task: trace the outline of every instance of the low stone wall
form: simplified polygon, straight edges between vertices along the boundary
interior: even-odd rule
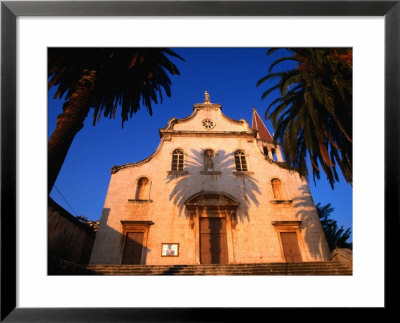
[[[351,266],[352,262],[352,250],[347,248],[337,248],[333,250],[330,255],[330,261],[332,261],[350,264]]]
[[[50,264],[50,257],[53,259],[62,259],[77,264],[86,264],[88,263],[94,240],[95,234],[95,230],[87,224],[81,222],[50,198],[49,197],[48,208],[48,244],[49,266],[49,272],[52,267]]]
[[[85,269],[85,265],[78,265],[74,263],[58,258],[49,255],[48,260],[48,273],[51,275],[89,275],[94,274],[92,271]]]

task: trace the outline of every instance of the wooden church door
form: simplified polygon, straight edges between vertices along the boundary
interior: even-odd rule
[[[200,218],[200,260],[201,264],[227,264],[228,262],[227,240],[226,233],[226,223],[225,218],[209,217],[204,218]]]
[[[126,234],[124,251],[123,256],[122,264],[141,264],[143,245],[144,232],[127,232]]]
[[[284,255],[286,262],[301,262],[302,260],[299,247],[298,244],[296,232],[281,232],[280,234],[281,238],[282,246],[284,253]]]

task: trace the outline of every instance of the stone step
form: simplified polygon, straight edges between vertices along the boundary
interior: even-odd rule
[[[180,267],[182,268],[176,267],[145,268],[125,267],[112,267],[108,266],[100,267],[86,267],[87,269],[96,271],[97,270],[109,270],[132,271],[140,272],[145,271],[215,271],[238,270],[274,270],[291,270],[304,269],[309,270],[314,268],[323,270],[328,269],[346,269],[351,268],[345,265],[341,266],[322,266],[315,265],[311,266],[276,266],[254,267],[241,267],[243,268],[233,266],[231,267],[214,267],[210,268],[198,267]]]
[[[226,275],[248,275],[246,274],[254,275],[277,274],[305,274],[311,275],[320,274],[322,275],[327,274],[342,274],[351,275],[353,271],[349,270],[321,270],[316,268],[311,270],[257,270],[239,271],[235,270],[229,271],[156,271],[138,272],[130,271],[108,270],[103,270],[90,273],[96,275],[118,274],[121,275],[186,275],[219,275],[217,274]]]
[[[301,271],[236,271],[226,272],[222,271],[218,272],[192,272],[188,271],[184,272],[144,272],[140,273],[132,272],[110,271],[100,271],[93,274],[96,275],[352,275],[351,271],[332,270],[328,271],[314,270],[305,270]]]
[[[338,266],[342,267],[347,266],[346,264],[337,262],[303,262],[299,263],[267,263],[245,264],[223,264],[219,265],[215,264],[207,265],[208,264],[192,265],[89,265],[85,268],[92,268],[92,269],[109,267],[112,268],[134,268],[138,269],[165,268],[205,268],[209,269],[216,268],[230,268],[234,267],[241,268],[252,267],[250,268],[259,267],[283,267],[281,266],[290,267],[294,267],[299,266],[303,267],[312,266],[328,266],[326,267]]]
[[[335,272],[323,273],[316,271],[318,272],[306,272],[302,273],[290,272],[283,272],[261,273],[215,273],[201,274],[191,273],[169,274],[154,274],[150,273],[138,274],[128,274],[111,272],[109,273],[100,273],[94,274],[100,276],[351,276],[353,273],[343,272]]]
[[[205,265],[113,265],[90,265],[83,268],[87,274],[96,275],[352,275],[352,268],[346,264],[335,262],[305,262],[303,263],[270,263],[248,264]]]
[[[254,274],[281,273],[319,273],[323,274],[336,273],[352,273],[352,271],[347,269],[336,269],[322,270],[318,268],[314,268],[312,269],[286,270],[233,270],[199,271],[192,270],[178,271],[144,271],[140,272],[132,271],[110,270],[100,270],[92,272],[94,274],[99,274],[116,273],[128,275],[139,275],[143,274],[158,275],[189,274],[200,275],[223,274],[227,275],[234,274],[248,274],[246,273]]]
[[[141,273],[123,272],[113,271],[97,272],[93,275],[123,275],[125,276],[132,275],[167,275],[223,275],[227,276],[234,275],[287,275],[352,275],[352,271],[322,271],[317,270],[313,271],[262,271],[254,272],[256,271],[238,272],[202,272],[174,272],[176,273],[171,272],[167,273],[163,272],[149,272]]]
[[[246,263],[224,264],[185,264],[163,265],[136,265],[124,264],[126,265],[109,264],[87,265],[87,267],[101,267],[105,266],[116,267],[124,267],[149,268],[172,267],[203,267],[207,268],[214,267],[230,267],[234,266],[239,267],[245,267],[247,266],[252,267],[261,266],[259,267],[268,266],[279,266],[286,265],[284,266],[307,265],[319,265],[324,266],[341,265],[345,265],[345,263],[335,262],[295,262],[289,263],[277,262],[272,263]]]

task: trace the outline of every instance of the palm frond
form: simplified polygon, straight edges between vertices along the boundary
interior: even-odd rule
[[[270,66],[269,73],[258,81],[257,87],[269,80],[276,81],[262,95],[262,99],[267,99],[273,91],[279,89],[280,96],[274,99],[267,105],[266,118],[270,120],[275,129],[274,140],[280,141],[288,164],[297,168],[306,174],[305,157],[310,157],[312,167],[313,179],[319,178],[321,170],[325,173],[331,185],[338,181],[337,164],[347,181],[351,182],[352,143],[351,139],[352,127],[352,68],[349,62],[352,54],[346,49],[318,48],[286,48],[292,52],[292,56],[286,55],[275,60]],[[285,61],[296,61],[300,64],[291,70],[271,72],[276,66]],[[271,55],[278,49],[274,48],[269,50],[267,54]]]

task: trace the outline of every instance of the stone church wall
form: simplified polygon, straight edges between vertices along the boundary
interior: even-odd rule
[[[121,264],[124,241],[124,223],[136,222],[146,226],[143,263],[148,265],[177,264],[199,264],[199,218],[206,215],[198,214],[191,218],[185,202],[192,196],[200,192],[217,192],[231,196],[240,203],[233,218],[222,211],[211,216],[226,218],[226,234],[229,263],[246,263],[281,262],[285,261],[280,240],[280,232],[296,232],[302,261],[326,261],[330,254],[317,213],[306,181],[299,176],[297,172],[283,168],[277,163],[267,159],[261,151],[247,123],[223,117],[218,107],[213,106],[208,109],[201,109],[193,116],[176,122],[175,126],[170,122],[171,135],[164,135],[157,151],[148,160],[121,167],[112,173],[98,232],[90,261],[93,264]],[[180,172],[171,172],[172,151],[179,148],[184,152],[184,169]],[[248,172],[236,172],[233,153],[238,149],[245,151]],[[179,243],[179,257],[161,257],[161,243]],[[149,180],[149,191],[147,200],[137,200],[137,183],[142,176]],[[213,171],[205,171],[204,166],[204,152],[210,148],[215,154],[213,161]],[[282,182],[282,200],[275,200],[270,181],[276,178]],[[201,132],[201,121],[210,117],[217,122],[211,133]]]

